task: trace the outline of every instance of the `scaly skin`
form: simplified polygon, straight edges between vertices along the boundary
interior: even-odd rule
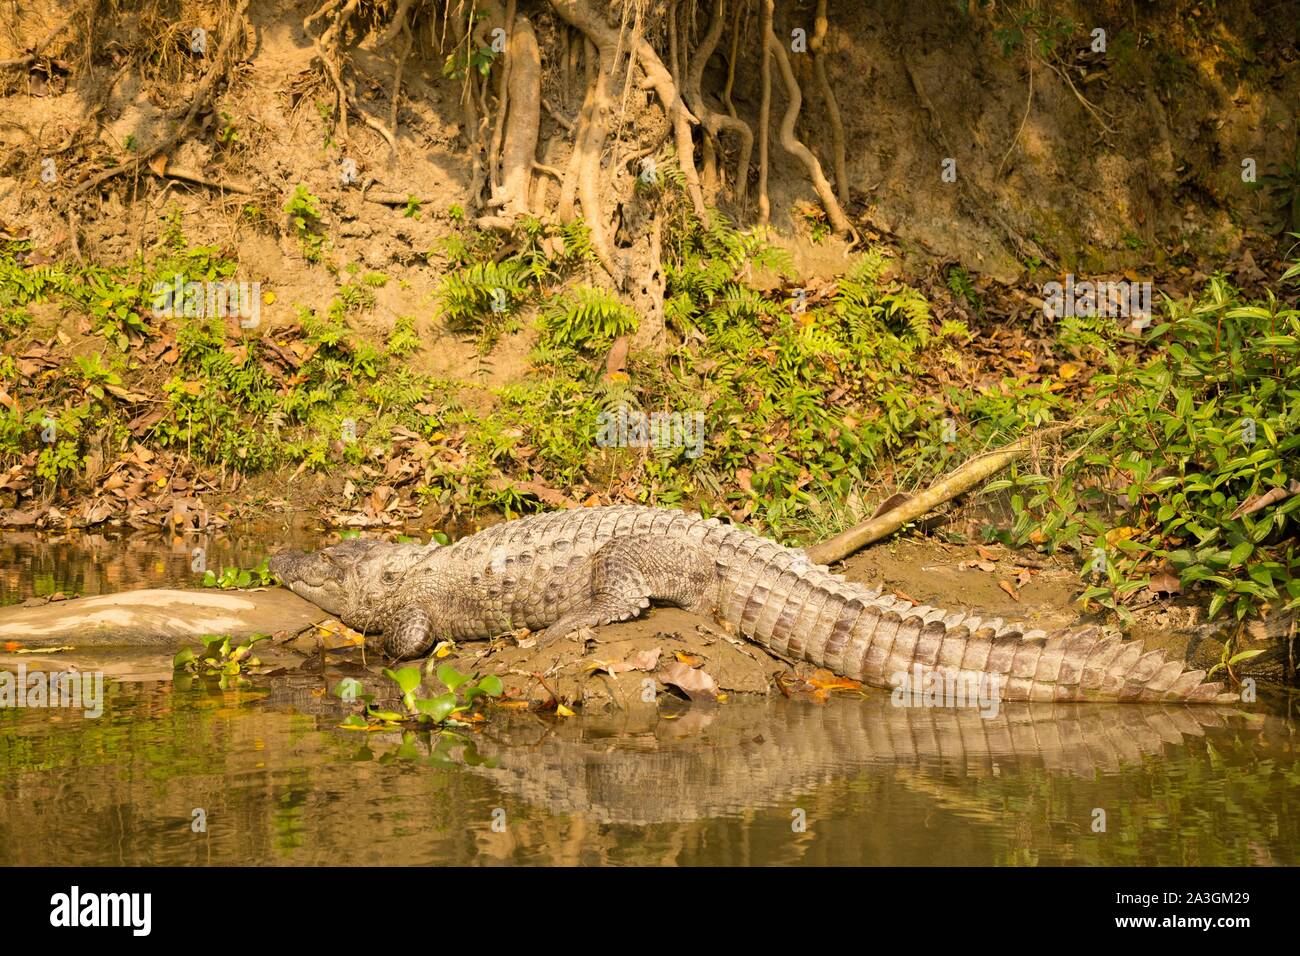
[[[421,656],[441,637],[460,641],[489,638],[519,627],[542,631],[539,641],[550,642],[580,628],[631,619],[655,601],[717,616],[778,656],[807,661],[871,686],[896,687],[900,673],[912,680],[976,681],[1003,700],[1232,702],[1236,697],[1185,664],[1090,626],[1048,634],[995,620],[911,604],[863,585],[847,582],[793,550],[741,529],[674,510],[632,506],[610,506],[537,515],[498,525],[442,548],[355,539],[314,553],[287,552],[274,556],[269,569],[290,589],[362,632],[382,632],[382,649],[394,658]]]

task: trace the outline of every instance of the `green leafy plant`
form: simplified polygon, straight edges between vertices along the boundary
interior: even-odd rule
[[[1164,318],[1143,336],[1141,352],[1106,344],[1109,368],[1094,378],[1095,400],[1083,413],[1090,426],[1067,449],[1059,475],[1023,474],[991,483],[985,491],[1013,490],[1014,526],[1004,535],[1008,544],[1074,549],[1084,557],[1084,576],[1091,579],[1081,599],[1097,602],[1127,621],[1126,604],[1158,574],[1175,576],[1180,591],[1207,590],[1211,619],[1226,609],[1238,620],[1258,614],[1270,604],[1300,608],[1300,559],[1294,541],[1300,498],[1300,313],[1270,297],[1262,303],[1245,303],[1222,275],[1215,275],[1195,301],[1165,303]]]
[[[201,638],[203,648],[198,651],[186,647],[176,654],[173,660],[173,669],[176,676],[186,675],[207,680],[215,680],[222,690],[248,686],[252,683],[244,676],[245,669],[260,667],[262,662],[253,654],[254,645],[270,638],[269,634],[253,634],[243,644],[235,643],[231,636],[208,635]]]
[[[607,348],[614,339],[634,332],[638,324],[637,314],[613,294],[604,289],[583,285],[550,300],[543,311],[541,322],[545,344],[592,351]]]
[[[225,567],[219,572],[209,569],[203,573],[202,582],[203,587],[214,587],[222,589],[240,589],[272,586],[275,582],[275,578],[268,570],[268,559],[263,559],[258,565],[250,569],[244,569],[237,567]]]
[[[420,696],[423,678],[420,667],[411,665],[396,670],[385,668],[383,674],[397,686],[401,710],[388,710],[374,706],[374,696],[364,694],[356,681],[344,681],[335,686],[332,693],[345,700],[362,700],[365,706],[363,714],[350,715],[340,726],[345,730],[377,730],[405,724],[438,727],[466,726],[463,716],[480,707],[485,700],[500,696],[503,692],[502,680],[494,675],[479,677],[463,674],[447,664],[436,665],[436,657],[430,657],[427,668],[436,667],[436,677],[447,689],[444,693],[429,697]]]
[[[305,185],[299,184],[285,207],[285,211],[289,218],[290,229],[303,248],[304,256],[309,262],[320,262],[326,238],[322,231],[319,197],[310,193]]]

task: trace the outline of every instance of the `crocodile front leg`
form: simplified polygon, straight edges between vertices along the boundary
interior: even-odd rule
[[[539,646],[544,646],[582,627],[593,627],[635,618],[655,600],[692,610],[702,610],[716,577],[707,553],[698,547],[650,535],[629,535],[609,542],[592,553],[589,595],[542,631],[538,638]]]
[[[434,640],[433,622],[430,614],[423,606],[413,604],[402,607],[390,617],[385,628],[382,645],[386,654],[395,659],[402,659],[420,656],[429,650]]]

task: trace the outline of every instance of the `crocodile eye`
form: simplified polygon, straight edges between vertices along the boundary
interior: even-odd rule
[[[381,579],[384,583],[389,584],[395,583],[398,578],[397,572],[389,570],[383,572],[381,575]]]

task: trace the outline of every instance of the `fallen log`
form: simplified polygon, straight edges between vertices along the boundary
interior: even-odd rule
[[[831,564],[841,560],[858,550],[891,534],[906,523],[917,519],[944,503],[970,490],[1031,451],[1032,445],[1030,439],[1023,439],[1010,445],[975,457],[927,489],[902,501],[896,506],[827,540],[806,549],[808,559],[818,564]]]

